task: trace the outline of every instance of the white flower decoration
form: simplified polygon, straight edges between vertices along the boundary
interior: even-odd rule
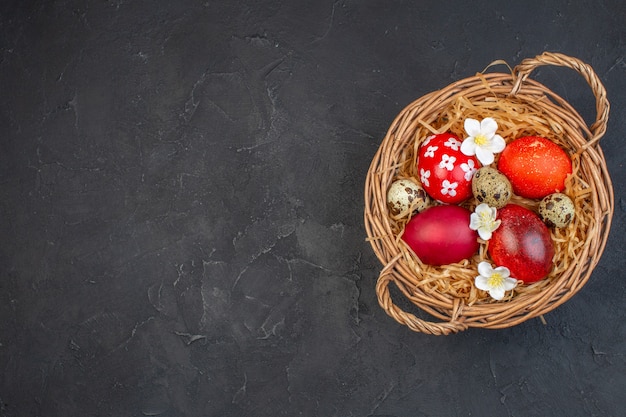
[[[461,146],[461,152],[466,155],[471,156],[475,155],[483,165],[490,165],[494,160],[494,154],[502,152],[507,144],[501,136],[496,134],[498,126],[496,121],[489,117],[484,119],[480,122],[477,120],[469,118],[465,120],[464,125],[465,131],[469,136],[465,138]]]
[[[477,170],[477,169],[474,162],[475,161],[470,159],[465,163],[461,164],[461,168],[464,172],[464,177],[466,181],[470,181]]]
[[[435,152],[438,148],[438,146],[428,146],[427,150],[424,154],[425,157],[434,157]]]
[[[451,137],[444,143],[444,147],[445,146],[452,149],[453,150],[458,151],[459,147],[461,144],[462,143],[458,140],[454,138]]]
[[[496,230],[501,224],[501,220],[496,220],[497,208],[491,207],[484,203],[480,203],[475,209],[475,212],[470,215],[470,229],[478,231],[479,236],[484,240],[489,240],[492,236],[492,232]]]
[[[430,135],[432,136],[428,136],[422,144],[422,146],[426,146],[435,136],[436,138],[436,135]]]
[[[439,164],[439,168],[444,168],[448,170],[448,171],[452,171],[454,168],[454,162],[456,161],[456,157],[447,155],[448,154],[442,154],[442,159]]]
[[[429,182],[429,178],[431,174],[430,170],[428,170],[420,169],[420,180],[422,184],[428,187],[430,185]]]
[[[488,291],[491,297],[496,300],[500,300],[504,297],[505,291],[511,290],[517,286],[517,279],[510,277],[510,271],[507,267],[499,266],[494,269],[488,262],[484,261],[479,263],[478,268],[478,272],[480,275],[475,278],[475,285],[478,289]]]
[[[456,182],[450,183],[449,180],[445,180],[442,182],[442,186],[441,193],[444,195],[449,195],[453,197],[456,196],[456,188],[458,187],[458,183]]]

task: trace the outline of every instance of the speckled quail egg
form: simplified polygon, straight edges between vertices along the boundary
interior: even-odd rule
[[[540,203],[538,209],[539,215],[546,225],[550,227],[564,228],[572,221],[575,215],[575,207],[573,201],[566,195],[562,193],[553,193],[543,198]]]
[[[475,172],[472,182],[472,191],[474,196],[479,203],[484,203],[492,207],[499,208],[505,206],[513,194],[511,184],[507,178],[496,169],[489,167],[482,167]]]
[[[419,184],[412,180],[408,179],[401,179],[393,182],[390,187],[387,194],[387,203],[389,210],[394,218],[399,218],[404,217],[415,211],[423,211],[431,204],[431,200],[425,191]]]

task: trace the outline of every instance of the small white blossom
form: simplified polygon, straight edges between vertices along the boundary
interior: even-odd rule
[[[429,178],[431,174],[430,170],[420,169],[420,180],[422,184],[428,187],[430,185],[429,182]]]
[[[454,138],[451,137],[444,143],[444,147],[445,146],[452,149],[453,150],[458,151],[459,147],[461,144],[462,143],[458,140]]]
[[[492,232],[496,230],[501,224],[501,220],[496,220],[497,211],[495,207],[491,207],[484,203],[481,203],[475,208],[475,212],[470,215],[470,229],[478,231],[479,236],[484,240],[489,240],[492,236]]]
[[[452,197],[456,196],[456,188],[458,187],[458,183],[456,182],[450,183],[449,180],[445,180],[442,182],[442,186],[441,193],[444,195],[448,195]]]
[[[431,135],[427,137],[422,144],[422,146],[426,146],[432,139],[436,137],[436,135]]]
[[[456,161],[456,157],[447,155],[448,154],[442,154],[442,159],[439,164],[439,168],[444,168],[448,170],[448,171],[452,171],[454,168],[454,162]]]
[[[501,266],[493,268],[488,262],[484,261],[479,263],[478,268],[478,272],[480,275],[475,278],[475,285],[478,289],[488,291],[491,297],[496,300],[501,300],[504,296],[506,291],[511,290],[517,286],[517,279],[510,277],[510,271],[508,268]]]
[[[470,181],[477,170],[477,169],[474,162],[475,161],[470,159],[465,163],[461,164],[461,168],[464,172],[464,177],[466,181]]]
[[[461,146],[461,150],[463,154],[470,156],[476,155],[481,164],[486,165],[493,163],[494,159],[494,154],[502,152],[506,145],[504,139],[496,133],[498,126],[496,121],[492,118],[487,117],[480,122],[477,120],[469,118],[465,120],[464,125],[465,131],[469,136],[465,138]]]
[[[424,154],[424,157],[434,157],[435,152],[438,148],[438,146],[428,146],[427,150]]]

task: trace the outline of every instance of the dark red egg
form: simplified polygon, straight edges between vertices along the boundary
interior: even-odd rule
[[[454,263],[471,257],[479,248],[477,232],[469,228],[471,212],[464,207],[453,205],[431,206],[411,219],[406,225],[402,238],[415,253],[423,263],[431,265],[442,265]]]
[[[497,218],[501,220],[501,224],[493,233],[492,237],[489,241],[488,252],[495,264],[509,268],[511,276],[527,283],[533,283],[546,277],[552,269],[555,250],[549,230],[536,213],[529,209],[515,204],[509,204],[498,210]]]

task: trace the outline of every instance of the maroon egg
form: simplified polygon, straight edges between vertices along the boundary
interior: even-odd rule
[[[553,264],[552,260],[555,252],[554,245],[551,239],[549,230],[536,213],[519,205],[509,204],[498,210],[497,218],[501,220],[499,228],[494,231],[492,237],[489,241],[488,252],[495,264],[509,268],[511,276],[527,283],[536,282],[546,277],[552,269]]]
[[[415,253],[423,263],[431,265],[442,265],[454,263],[471,257],[478,249],[479,245],[477,232],[469,228],[471,212],[465,208],[454,205],[431,206],[410,220],[407,224],[402,238]]]

